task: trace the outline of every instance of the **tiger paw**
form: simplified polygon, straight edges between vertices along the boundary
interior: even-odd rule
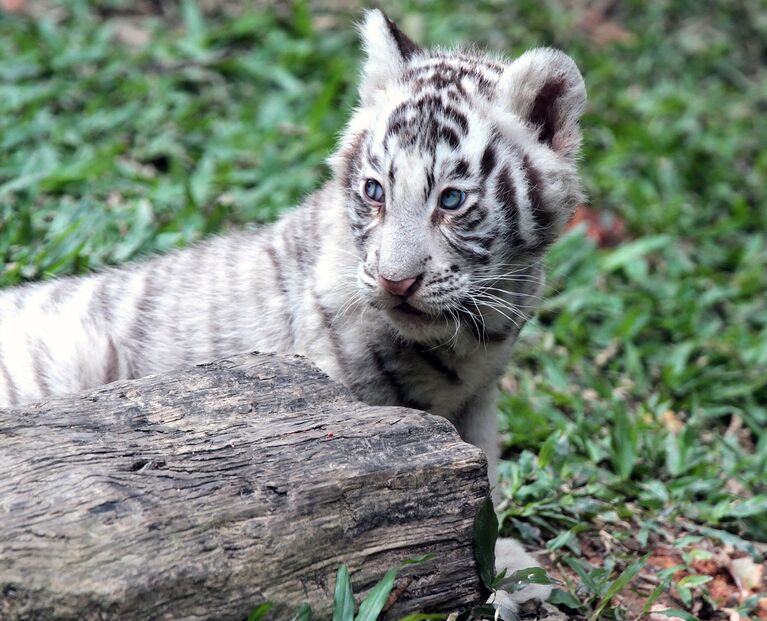
[[[488,600],[488,603],[494,605],[499,611],[499,618],[506,620],[515,619],[520,604],[533,600],[546,601],[550,595],[553,587],[549,584],[528,584],[522,588],[513,592],[498,590],[493,593]],[[540,563],[524,549],[519,542],[511,538],[499,538],[495,544],[496,572],[503,572],[508,577],[521,570],[533,567],[541,567]]]

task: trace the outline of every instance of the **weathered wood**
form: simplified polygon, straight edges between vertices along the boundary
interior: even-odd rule
[[[172,373],[108,385],[92,392],[0,413],[0,619],[59,619],[244,618],[253,606],[265,600],[276,602],[275,618],[281,618],[307,600],[320,619],[329,615],[337,567],[348,563],[357,594],[371,587],[391,565],[430,552],[435,559],[403,569],[399,586],[407,585],[388,613],[389,619],[416,610],[447,610],[477,601],[480,587],[472,547],[473,520],[488,491],[484,454],[462,441],[449,423],[435,416],[402,408],[369,407],[353,401],[347,392],[300,357],[251,354]]]

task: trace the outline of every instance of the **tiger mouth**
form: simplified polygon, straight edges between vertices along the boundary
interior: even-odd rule
[[[420,317],[426,316],[426,313],[412,306],[406,302],[402,302],[402,303],[394,307],[394,310],[409,315],[413,316]]]

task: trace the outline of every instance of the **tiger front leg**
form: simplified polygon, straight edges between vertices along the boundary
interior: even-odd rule
[[[498,507],[501,501],[501,493],[497,478],[500,454],[496,397],[496,391],[489,392],[467,408],[460,420],[456,421],[459,432],[463,440],[480,448],[485,452],[488,462],[488,475],[491,486],[494,505]],[[511,538],[498,538],[495,549],[496,573],[505,570],[507,576],[523,569],[541,566],[540,562],[527,552],[519,542]],[[514,614],[521,603],[534,599],[545,601],[550,596],[551,586],[532,584],[514,593],[498,591],[491,597],[492,602]]]

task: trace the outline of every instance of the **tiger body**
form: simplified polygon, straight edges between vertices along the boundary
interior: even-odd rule
[[[534,308],[543,282],[542,257],[582,198],[576,163],[580,142],[579,119],[586,101],[583,81],[571,58],[550,48],[529,51],[511,63],[476,52],[422,51],[379,11],[369,11],[361,30],[367,54],[360,87],[360,101],[331,160],[332,178],[302,206],[260,230],[211,239],[197,246],[98,274],[11,289],[0,294],[0,406],[15,407],[34,400],[77,391],[123,378],[136,378],[251,350],[303,354],[368,404],[408,406],[429,411],[452,420],[462,437],[487,452],[491,482],[495,479],[498,454],[495,390],[520,330]],[[533,563],[517,546],[512,548],[517,569]]]
[[[508,330],[516,331],[523,324],[518,316],[510,327],[502,314],[472,326],[474,331],[456,333],[454,319],[445,317],[445,348],[399,336],[379,315],[384,311],[355,300],[357,257],[345,249],[355,247],[350,228],[336,226],[343,219],[344,189],[333,182],[276,223],[256,231],[215,238],[204,243],[122,269],[11,289],[0,295],[0,401],[10,407],[61,394],[71,393],[121,379],[137,378],[247,351],[296,353],[308,357],[332,377],[346,385],[360,399],[371,404],[408,406],[442,415],[478,444],[470,418],[481,402],[491,403],[485,410],[494,416],[491,397],[495,381],[506,365],[514,339]],[[526,273],[517,296],[526,302],[535,297],[542,276],[537,265]],[[451,271],[433,278],[453,276]]]

